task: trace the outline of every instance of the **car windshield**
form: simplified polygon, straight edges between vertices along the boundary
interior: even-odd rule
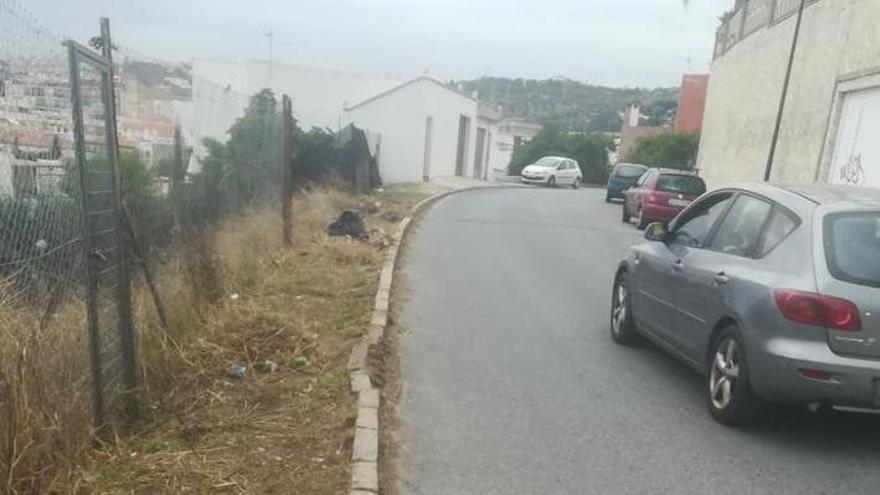
[[[825,248],[828,267],[834,277],[849,282],[876,287],[880,287],[880,212],[852,213],[830,215],[825,221]]]
[[[556,167],[560,160],[557,158],[543,157],[533,164],[534,166],[543,167]]]
[[[706,191],[705,184],[702,179],[696,176],[675,174],[664,174],[659,177],[656,190],[665,192],[695,195],[700,195]]]
[[[615,175],[620,177],[627,178],[634,178],[639,177],[645,172],[646,168],[636,165],[620,165],[615,172]]]

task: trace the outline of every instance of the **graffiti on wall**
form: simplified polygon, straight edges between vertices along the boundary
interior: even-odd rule
[[[872,187],[880,187],[880,142],[869,137],[880,135],[880,87],[845,94],[842,105],[841,118],[836,137],[829,182],[844,185]]]

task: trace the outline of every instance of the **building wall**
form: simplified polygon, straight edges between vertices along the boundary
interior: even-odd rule
[[[536,136],[541,129],[541,125],[525,121],[518,118],[508,118],[498,122],[493,131],[493,136],[489,158],[489,167],[490,177],[496,176],[502,177],[507,175],[507,170],[512,158],[515,146],[518,141],[522,143],[527,142]]]
[[[683,77],[679,95],[675,125],[675,130],[679,132],[690,133],[698,133],[702,126],[704,112],[708,87],[709,76],[704,74],[686,74]]]
[[[870,77],[880,71],[880,3],[875,0],[819,0],[806,8],[778,145],[772,180],[788,182],[825,181],[829,179],[830,163],[844,95],[854,81],[865,81],[870,88]],[[713,63],[711,74],[698,161],[698,165],[711,185],[740,180],[762,180],[795,24],[795,15],[776,24],[763,28],[740,42]]]
[[[370,132],[381,136],[379,167],[382,180],[387,183],[422,181],[425,150],[426,121],[428,116],[433,117],[433,127],[429,176],[454,176],[458,140],[459,118],[463,114],[471,119],[468,150],[465,154],[465,176],[473,177],[473,160],[477,119],[477,105],[475,101],[423,78],[373,100],[348,110],[344,122],[351,123]]]
[[[261,61],[251,61],[247,64],[249,88],[252,93],[264,87],[271,87],[276,94],[286,93],[291,96],[294,115],[302,127],[309,128],[314,126],[328,128],[335,132],[339,130],[344,116],[344,109],[399,85],[402,81],[332,70],[284,64],[273,64],[270,79],[268,63]]]
[[[344,115],[344,108],[357,103],[399,85],[401,81],[325,69],[278,63],[272,65],[271,76],[267,62],[256,60],[240,63],[200,59],[194,59],[192,71],[193,79],[198,78],[221,88],[227,88],[248,97],[267,87],[271,88],[279,99],[281,94],[288,94],[292,99],[294,115],[302,127],[309,128],[313,126],[338,130]]]
[[[292,99],[294,117],[301,128],[319,127],[337,131],[344,120],[344,107],[364,100],[398,85],[399,81],[329,70],[276,63],[272,67],[271,79],[266,61],[251,61],[240,63],[201,59],[194,59],[192,67],[192,83],[193,105],[189,118],[182,122],[186,133],[196,144],[190,170],[198,169],[197,158],[204,154],[204,147],[199,143],[205,136],[224,141],[228,138],[227,131],[237,118],[241,117],[248,103],[250,96],[267,87],[271,87],[278,98],[283,94],[288,94]]]

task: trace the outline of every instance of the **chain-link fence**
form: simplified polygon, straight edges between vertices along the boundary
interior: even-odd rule
[[[175,315],[168,315],[168,301],[177,301],[183,290],[195,302],[215,302],[223,292],[222,274],[218,272],[210,241],[211,229],[221,218],[286,194],[288,205],[292,191],[293,117],[282,118],[281,102],[268,89],[249,97],[204,81],[199,84],[201,109],[194,109],[192,79],[185,64],[162,64],[134,57],[131,51],[100,37],[72,44],[44,28],[15,0],[0,0],[0,493],[41,490],[39,477],[72,461],[72,457],[90,443],[95,426],[102,429],[139,412],[143,392],[155,385],[149,369],[161,366],[161,360],[143,360],[141,353],[157,356],[156,332],[174,332]],[[285,223],[290,221],[290,208],[284,208]]]
[[[737,2],[736,8],[723,17],[721,26],[717,29],[714,57],[716,59],[722,56],[736,44],[762,28],[774,25],[797,13],[802,0],[744,0]],[[805,0],[804,4],[808,6],[820,0]]]

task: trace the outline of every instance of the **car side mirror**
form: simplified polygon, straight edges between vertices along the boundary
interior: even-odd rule
[[[645,230],[645,239],[658,242],[666,242],[669,236],[668,225],[664,222],[654,222],[649,224]]]

